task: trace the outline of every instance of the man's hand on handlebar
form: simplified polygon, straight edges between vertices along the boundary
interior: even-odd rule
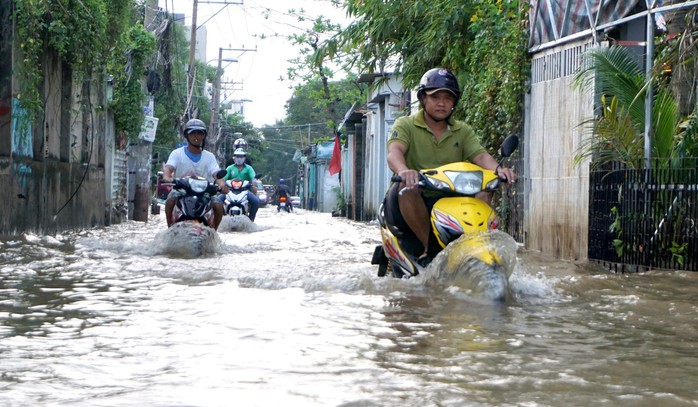
[[[502,180],[508,182],[506,183],[512,184],[516,183],[516,182],[518,178],[516,174],[511,168],[500,167],[499,165],[495,171],[496,175]]]
[[[401,178],[403,183],[405,184],[406,188],[410,188],[416,186],[420,180],[420,176],[418,171],[410,169],[406,169],[399,172],[398,174]]]

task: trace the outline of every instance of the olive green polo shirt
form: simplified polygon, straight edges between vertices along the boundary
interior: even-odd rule
[[[454,162],[470,161],[478,155],[486,151],[481,145],[472,128],[463,122],[452,118],[448,119],[449,127],[437,142],[432,131],[427,126],[424,119],[424,112],[421,108],[416,114],[409,116],[404,116],[397,119],[392,127],[387,143],[400,142],[406,146],[405,159],[408,168],[418,170],[436,167]]]

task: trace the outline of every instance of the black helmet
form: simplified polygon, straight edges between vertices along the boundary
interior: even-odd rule
[[[203,132],[205,138],[207,135],[207,130],[206,126],[202,120],[196,119],[190,119],[185,125],[183,131],[185,139],[190,133],[197,131]]]
[[[443,68],[433,68],[426,72],[421,79],[418,88],[417,95],[420,101],[424,94],[424,93],[431,94],[441,90],[449,90],[456,98],[457,101],[461,95],[461,91],[455,76],[450,70]]]

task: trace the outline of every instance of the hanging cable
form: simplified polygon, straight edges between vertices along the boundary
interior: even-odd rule
[[[95,121],[94,118],[94,112],[92,104],[91,98],[88,97],[88,107],[90,111],[91,127],[90,147],[87,162],[85,167],[85,171],[79,183],[76,188],[66,202],[61,207],[53,216],[52,221],[56,221],[57,217],[62,211],[72,200],[76,195],[80,189],[89,171],[93,151],[94,143],[94,135],[95,131],[94,126]],[[87,85],[88,90],[87,94],[91,96],[90,83],[88,80]]]

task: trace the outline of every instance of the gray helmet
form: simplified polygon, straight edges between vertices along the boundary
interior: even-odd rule
[[[198,148],[203,150],[205,143],[207,135],[207,130],[204,122],[198,119],[190,119],[185,125],[183,130],[183,134],[188,143]],[[202,140],[200,145],[195,145],[189,141],[189,136],[192,132],[202,132],[204,136]]]
[[[433,68],[426,72],[422,77],[419,84],[417,93],[418,99],[421,99],[425,93],[430,94],[434,93],[440,90],[446,90],[451,92],[456,97],[456,101],[460,99],[461,91],[455,75],[449,70],[444,68]]]
[[[195,131],[199,131],[203,133],[205,138],[207,135],[207,130],[206,126],[202,120],[196,119],[190,119],[185,125],[183,131],[185,139],[189,134]]]

